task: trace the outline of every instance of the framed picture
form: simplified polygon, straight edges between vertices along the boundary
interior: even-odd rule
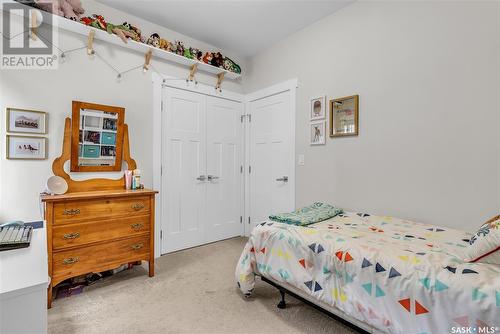
[[[311,122],[310,125],[310,144],[313,145],[324,145],[325,143],[326,131],[326,121],[322,120],[324,121],[319,121]]]
[[[7,124],[6,128],[7,132],[16,133],[47,134],[47,113],[45,112],[30,110],[19,109],[11,108],[7,108]]]
[[[41,160],[47,159],[47,138],[43,137],[27,136],[7,135],[6,145],[7,143],[6,156],[7,159]]]
[[[312,98],[310,102],[310,117],[311,121],[316,120],[321,120],[325,119],[326,108],[325,103],[325,96],[319,96],[321,97]]]
[[[359,113],[358,109],[359,105],[359,96],[357,95],[330,100],[330,137],[354,136],[358,136]]]

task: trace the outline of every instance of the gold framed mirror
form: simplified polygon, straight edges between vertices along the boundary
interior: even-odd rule
[[[71,153],[70,172],[102,172],[121,171],[122,165],[124,122],[125,109],[120,107],[111,106],[78,101],[72,101],[72,116]]]

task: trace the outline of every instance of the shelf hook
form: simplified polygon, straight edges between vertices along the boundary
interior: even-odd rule
[[[87,44],[87,53],[89,56],[94,54],[95,52],[93,48],[93,44],[95,33],[95,31],[94,30],[90,30],[89,32]]]
[[[220,72],[222,73],[217,74],[217,82],[215,88],[217,90],[222,91],[221,88],[221,84],[224,78],[225,73],[224,72]]]
[[[149,68],[151,60],[152,54],[152,49],[149,49],[147,53],[145,55],[145,61],[143,67],[144,72],[146,72]]]
[[[190,81],[195,81],[195,82],[195,84],[197,84],[197,80],[196,82],[195,80],[195,76],[197,69],[198,64],[193,64],[190,69],[190,71],[189,75],[187,79],[188,83]]]
[[[38,40],[37,39],[37,29],[38,25],[37,18],[37,11],[35,10],[30,10],[31,18],[31,39],[34,41]]]

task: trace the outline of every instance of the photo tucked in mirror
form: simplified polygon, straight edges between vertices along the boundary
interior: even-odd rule
[[[78,156],[72,153],[71,171],[114,171],[121,170],[121,156],[123,136],[123,108],[98,105],[74,101],[73,110],[73,120],[77,120],[77,124],[73,124],[73,134],[77,134],[78,141],[72,140],[72,149],[77,145]],[[72,160],[76,159],[76,163]]]

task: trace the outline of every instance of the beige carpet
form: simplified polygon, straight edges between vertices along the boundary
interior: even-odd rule
[[[82,294],[62,299],[55,300],[48,314],[49,333],[60,334],[83,333],[87,334],[96,333],[104,334],[119,333],[317,333],[356,333],[356,332],[310,307],[287,295],[287,309],[281,310],[276,307],[279,297],[278,290],[259,280],[253,297],[247,300],[243,298],[237,289],[234,278],[235,265],[238,259],[246,239],[236,238],[163,256],[156,261],[156,277],[148,278],[146,269],[140,266],[105,279],[86,289]]]

